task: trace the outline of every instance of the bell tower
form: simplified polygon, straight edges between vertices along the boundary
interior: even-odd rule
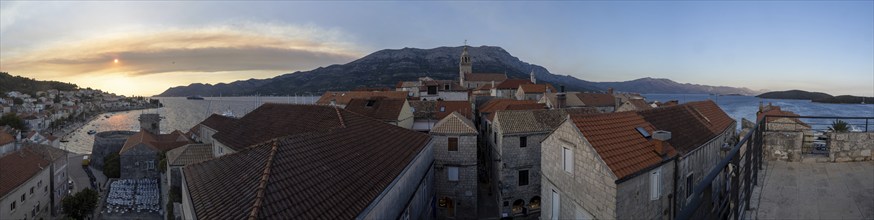
[[[141,130],[144,130],[149,132],[153,134],[160,134],[160,125],[161,117],[157,114],[147,113],[149,114],[141,114],[139,117],[139,121],[141,126]]]
[[[460,70],[459,75],[460,82],[461,86],[466,87],[465,82],[465,74],[469,74],[472,73],[472,64],[468,51],[466,40],[465,39],[465,44],[463,48],[463,51],[460,58],[459,69]]]
[[[533,68],[530,73],[530,79],[531,83],[536,84],[537,84],[536,79],[536,78]]]

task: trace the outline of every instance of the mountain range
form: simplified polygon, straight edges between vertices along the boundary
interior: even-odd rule
[[[279,95],[289,95],[311,93],[318,94],[325,91],[336,91],[349,90],[359,87],[384,87],[393,88],[397,82],[415,80],[419,77],[426,76],[436,79],[457,79],[459,58],[463,47],[440,47],[431,49],[406,48],[380,50],[349,63],[332,65],[311,70],[284,74],[268,79],[252,79],[212,85],[198,83],[170,88],[157,96],[167,97],[192,96],[210,96]],[[522,61],[500,47],[491,46],[469,47],[469,52],[473,61],[473,72],[478,73],[504,73],[510,78],[528,78],[529,73],[533,71],[539,82],[547,82],[557,86],[565,86],[568,91],[580,91],[597,92],[613,88],[617,91],[640,93],[704,93],[754,95],[762,92],[744,88],[678,83],[669,79],[645,78],[622,82],[595,82],[583,80],[572,76],[555,74],[541,66]]]

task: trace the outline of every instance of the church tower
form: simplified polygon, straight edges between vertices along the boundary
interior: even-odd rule
[[[466,87],[465,82],[465,74],[469,74],[472,73],[472,65],[470,57],[468,53],[468,48],[465,41],[465,46],[464,46],[462,54],[461,54],[459,66],[460,70],[459,75],[460,73],[460,82],[461,86]]]
[[[533,68],[530,73],[530,80],[532,84],[537,84],[536,79]]]

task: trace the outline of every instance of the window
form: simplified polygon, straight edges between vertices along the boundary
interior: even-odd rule
[[[458,181],[459,179],[459,173],[458,167],[448,167],[448,180],[451,181]]]
[[[562,155],[563,157],[563,168],[565,172],[572,173],[573,171],[573,165],[574,167],[573,160],[573,151],[569,148],[565,147],[564,146]]]
[[[25,200],[25,195],[27,194],[23,193],[20,198],[20,199],[23,203]]]
[[[687,175],[686,180],[686,197],[687,199],[691,197],[693,192],[693,174],[691,173]]]
[[[30,194],[33,195],[34,193],[34,191],[35,187],[31,187],[30,190]]]
[[[519,137],[520,147],[527,147],[527,136],[521,136]]]
[[[16,209],[16,201],[13,201],[10,206],[10,210],[13,211]]]
[[[374,106],[376,101],[374,100],[367,100],[366,105],[367,107],[371,107]]]
[[[448,151],[458,151],[458,138],[448,138]]]
[[[441,112],[445,112],[445,106],[441,106],[439,110]]]
[[[494,132],[493,137],[493,141],[496,145],[497,143],[497,134],[498,133]]]
[[[661,191],[660,187],[661,183],[660,174],[660,168],[658,168],[651,171],[650,182],[650,194],[651,200],[655,200],[659,199]]]
[[[518,173],[518,185],[520,186],[524,186],[528,185],[529,179],[529,171],[527,170],[520,170]]]
[[[48,186],[44,186],[44,192],[48,192]]]
[[[552,213],[551,219],[553,220],[557,220],[559,219],[560,205],[560,197],[558,193],[554,190],[552,190],[552,202],[551,206],[552,206]]]
[[[447,85],[444,85],[444,90],[449,90],[450,88],[449,84],[445,84]]]

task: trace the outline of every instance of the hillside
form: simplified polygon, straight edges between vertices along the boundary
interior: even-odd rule
[[[268,79],[252,79],[212,85],[198,83],[170,88],[157,96],[188,96],[192,95],[211,96],[235,96],[259,94],[264,95],[288,95],[310,93],[319,93],[331,90],[350,90],[359,86],[393,88],[398,81],[414,80],[422,76],[428,76],[437,79],[458,79],[458,60],[463,47],[439,47],[431,49],[406,48],[400,49],[387,49],[378,51],[346,64],[337,64],[306,71],[300,71],[282,75]],[[586,81],[571,76],[555,74],[543,67],[522,61],[500,47],[488,46],[468,48],[473,60],[473,71],[479,73],[505,73],[511,78],[528,78],[528,74],[533,70],[539,82],[548,82],[556,86],[563,85],[570,91],[603,91],[613,86],[618,91],[645,93],[716,93],[725,94],[736,93],[748,95],[755,94],[755,91],[743,88],[719,87],[677,83],[669,80],[651,79],[647,78],[626,82],[611,82],[603,83]],[[643,86],[639,83],[656,80],[659,86]]]
[[[55,81],[42,81],[20,76],[13,76],[6,72],[0,72],[0,93],[5,94],[10,91],[18,91],[26,94],[35,95],[36,91],[41,91],[55,89],[63,91],[66,90],[74,90],[78,88],[78,86],[74,84]]]
[[[790,99],[807,100],[811,100],[830,99],[834,96],[824,93],[816,92],[811,92],[799,90],[790,90],[786,91],[777,91],[764,93],[755,97],[763,98],[776,99]]]

